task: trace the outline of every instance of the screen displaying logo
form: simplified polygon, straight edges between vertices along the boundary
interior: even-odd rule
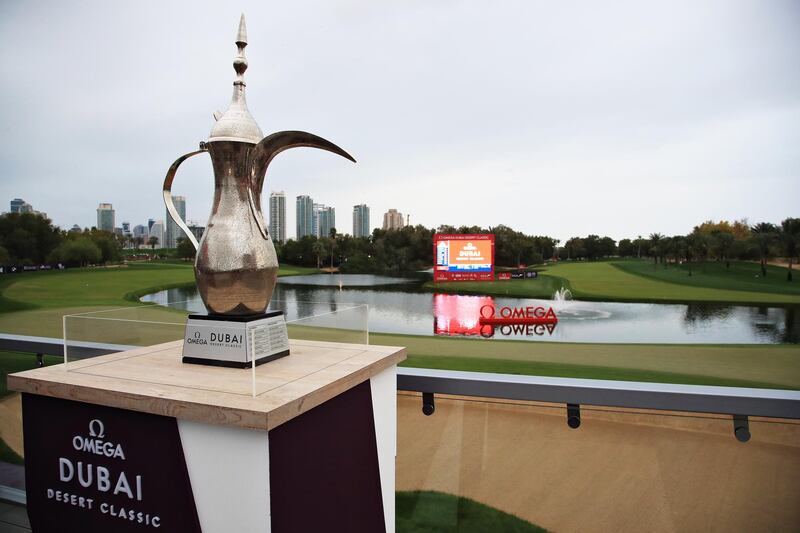
[[[434,281],[481,280],[494,280],[494,234],[471,234],[459,235],[435,234],[433,242],[434,252]]]

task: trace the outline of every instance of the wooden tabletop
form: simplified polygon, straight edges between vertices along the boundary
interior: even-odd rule
[[[269,430],[313,408],[405,359],[406,348],[299,340],[290,340],[291,355],[256,367],[254,381],[252,368],[238,369],[181,363],[182,340],[115,353],[8,375],[8,388],[18,391],[210,423],[256,429]]]

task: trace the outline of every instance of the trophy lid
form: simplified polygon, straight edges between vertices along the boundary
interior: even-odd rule
[[[227,110],[223,114],[218,111],[214,113],[215,122],[209,137],[209,142],[222,141],[233,141],[257,144],[263,137],[262,132],[247,108],[245,93],[245,83],[242,77],[248,66],[244,53],[247,41],[245,18],[242,13],[236,40],[238,52],[233,62],[233,66],[237,74],[236,79],[233,83],[233,94],[231,102]]]

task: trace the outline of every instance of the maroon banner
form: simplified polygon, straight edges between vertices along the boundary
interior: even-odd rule
[[[172,418],[30,394],[22,394],[27,506],[28,513],[33,532],[111,532],[176,531],[192,533],[201,531],[176,421]]]

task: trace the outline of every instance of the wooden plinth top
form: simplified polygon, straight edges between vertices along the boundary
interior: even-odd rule
[[[256,367],[254,381],[252,369],[234,369],[181,363],[182,341],[171,342],[27,371],[8,375],[8,388],[18,391],[210,423],[264,430],[269,430],[315,407],[405,359],[406,348],[298,340],[290,340],[291,355]]]

